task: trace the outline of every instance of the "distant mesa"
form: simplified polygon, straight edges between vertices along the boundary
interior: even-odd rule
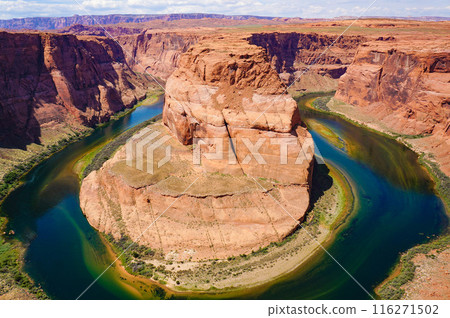
[[[35,30],[52,30],[65,28],[77,24],[88,25],[94,25],[99,24],[106,25],[124,23],[139,23],[157,20],[171,21],[185,19],[203,19],[207,18],[212,19],[239,20],[259,19],[260,20],[274,20],[274,17],[270,17],[246,15],[229,15],[217,14],[195,13],[179,13],[175,14],[145,14],[141,15],[127,14],[97,15],[93,16],[85,15],[76,15],[69,17],[39,17],[17,18],[6,20],[0,20],[0,28],[16,30],[24,29]]]

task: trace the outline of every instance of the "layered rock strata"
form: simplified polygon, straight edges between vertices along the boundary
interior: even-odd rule
[[[345,73],[353,58],[359,45],[368,40],[362,36],[341,36],[312,33],[284,32],[286,33],[270,32],[266,33],[257,33],[253,34],[248,38],[251,43],[259,46],[265,48],[269,56],[271,64],[280,75],[281,78],[286,84],[291,85],[291,91],[324,91],[335,90],[337,87],[337,80]]]
[[[260,46],[266,49],[269,55],[272,64],[279,74],[287,73],[292,74],[299,71],[303,71],[306,67],[311,65],[312,69],[322,75],[327,75],[332,78],[336,79],[343,75],[352,61],[357,48],[362,43],[367,40],[361,36],[342,36],[340,37],[314,33],[296,33],[298,32],[284,33],[273,32],[271,33],[258,33],[252,34],[249,38],[250,43]]]
[[[118,37],[118,41],[125,51],[125,58],[132,69],[137,72],[148,72],[155,76],[159,77],[165,81],[178,65],[180,55],[186,51],[190,46],[198,42],[201,36],[195,32],[191,33],[175,32],[157,32],[150,30],[145,30],[136,35],[122,36]]]
[[[277,180],[282,182],[304,184],[308,183],[310,159],[304,159],[304,164],[294,164],[302,160],[301,156],[312,147],[311,138],[305,127],[302,127],[296,102],[286,92],[286,88],[280,80],[278,74],[271,67],[266,53],[262,48],[248,44],[246,40],[224,39],[213,44],[208,41],[191,48],[180,61],[180,66],[169,79],[166,86],[167,91],[166,102],[163,115],[163,120],[180,142],[186,145],[200,138],[220,137],[223,141],[224,161],[229,161],[230,156],[235,156],[237,164],[231,167],[216,160],[204,158],[206,170],[211,164],[211,170],[232,173],[240,173]],[[256,164],[256,160],[247,163],[251,150],[249,145],[259,146],[260,164]],[[280,164],[280,143],[290,144],[286,149],[286,161],[290,164]]]
[[[165,258],[178,260],[191,259],[195,260],[222,258],[249,253],[283,238],[294,231],[304,216],[309,204],[309,189],[312,171],[313,153],[312,138],[302,125],[295,101],[284,92],[285,87],[271,66],[264,50],[241,39],[224,39],[213,42],[201,42],[190,49],[181,57],[180,66],[167,81],[163,123],[148,126],[149,131],[137,135],[135,143],[145,143],[146,138],[155,132],[159,139],[172,136],[164,145],[171,147],[171,160],[159,168],[155,165],[165,156],[167,147],[156,148],[150,160],[145,154],[141,166],[146,167],[149,161],[154,170],[151,174],[136,169],[136,161],[127,166],[126,147],[121,148],[101,169],[92,173],[84,179],[80,194],[81,207],[91,225],[117,239],[126,235],[133,240],[162,252]],[[215,138],[223,143],[224,157],[213,159],[206,154],[218,151],[218,144],[196,144],[197,138]],[[259,164],[244,142],[256,143],[263,140],[258,152],[264,160],[265,164]],[[193,146],[202,149],[200,163],[193,160]],[[279,145],[275,142],[282,140],[287,143],[285,158]],[[288,161],[284,164],[279,161],[283,157]]]
[[[149,80],[132,72],[126,63],[123,53],[119,45],[112,40],[106,38],[84,37],[77,37],[73,35],[59,35],[44,33],[14,33],[0,32],[0,147],[23,147],[30,143],[40,143],[41,127],[70,123],[90,126],[107,120],[114,113],[132,105],[140,98],[144,97],[150,85]]]
[[[359,112],[373,117],[393,132],[404,135],[420,135],[425,138],[410,141],[420,150],[433,153],[445,174],[450,175],[450,43],[442,40],[424,41],[374,41],[366,43],[360,46],[353,62],[340,80],[336,98],[356,107]]]

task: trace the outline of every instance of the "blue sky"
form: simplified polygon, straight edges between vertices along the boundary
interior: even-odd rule
[[[248,0],[64,0],[0,0],[0,19],[41,16],[63,16],[93,14],[134,13],[138,14],[203,12],[205,13],[240,14],[312,18],[322,18],[351,15],[356,16],[362,15],[364,11],[374,0]],[[373,5],[364,15],[375,16],[450,16],[450,0],[377,0]]]

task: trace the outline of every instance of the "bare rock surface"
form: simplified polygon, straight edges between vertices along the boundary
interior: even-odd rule
[[[428,41],[424,40],[416,41],[373,41],[361,45],[352,63],[345,74],[340,78],[336,98],[354,106],[363,114],[369,115],[378,120],[390,130],[403,135],[421,135],[427,137],[411,141],[418,150],[432,153],[440,164],[442,169],[446,174],[450,175],[450,55],[450,47],[448,39],[435,39]]]
[[[244,39],[237,38],[225,38],[212,42],[208,40],[193,47],[182,57],[179,68],[174,72],[167,82],[167,94],[163,117],[164,122],[181,143],[186,145],[191,144],[197,138],[221,137],[224,141],[225,157],[235,156],[240,169],[231,172],[229,165],[218,165],[205,159],[205,167],[208,172],[208,164],[212,165],[211,170],[232,173],[242,173],[258,177],[262,177],[289,183],[308,184],[312,150],[312,139],[306,128],[302,126],[296,102],[286,92],[286,88],[270,64],[265,50],[257,46],[251,45]],[[248,162],[249,145],[257,145],[261,156],[260,164],[255,160]],[[280,152],[282,147],[277,142],[289,143],[286,159],[289,164],[280,164]]]
[[[91,37],[77,37],[73,35],[60,35],[45,33],[14,33],[0,32],[0,75],[0,147],[22,147],[32,142],[40,143],[42,125],[54,125],[69,123],[91,126],[109,119],[112,114],[131,106],[140,98],[144,97],[151,84],[148,79],[131,71],[126,62],[120,46],[111,39]]]
[[[167,144],[171,146],[171,160],[151,174],[126,165],[126,153],[124,147],[99,170],[92,173],[83,181],[80,194],[81,206],[91,226],[118,239],[125,235],[142,244],[163,252],[167,259],[192,260],[223,258],[249,253],[274,242],[279,241],[294,231],[309,206],[309,189],[312,171],[313,148],[306,149],[307,154],[301,153],[301,144],[312,144],[312,138],[302,125],[295,101],[284,92],[285,87],[272,67],[264,50],[239,37],[211,42],[200,42],[181,56],[179,68],[168,79],[163,124],[154,124],[148,128],[161,134],[158,138],[173,136]],[[206,159],[202,153],[201,164],[194,164],[192,146],[195,138],[223,138],[225,157],[221,160]],[[267,143],[259,149],[267,164],[258,164],[253,156],[249,162],[244,162],[249,152],[243,140],[247,139],[255,144],[260,137]],[[268,143],[281,138],[293,142],[287,149],[287,164],[280,164],[280,145]],[[166,155],[163,148],[153,154],[153,165]],[[233,138],[234,151],[229,149],[230,137]],[[229,155],[234,158],[236,164],[228,164]],[[293,163],[299,155],[303,160],[298,164]],[[144,167],[150,161],[145,156]]]
[[[157,77],[166,80],[178,65],[180,55],[186,51],[189,47],[197,42],[202,36],[196,32],[189,33],[185,32],[169,32],[145,30],[140,33],[132,35],[125,35],[118,37],[118,41],[125,52],[125,57],[128,63],[133,70],[141,73],[148,72]]]
[[[450,250],[445,250],[437,254],[434,250],[427,255],[419,254],[412,259],[412,261],[416,267],[415,272],[414,279],[403,286],[402,286],[405,290],[404,299],[430,300],[449,299],[450,295]]]

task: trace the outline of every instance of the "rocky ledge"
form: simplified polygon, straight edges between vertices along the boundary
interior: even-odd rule
[[[416,138],[408,140],[417,150],[432,154],[434,159],[439,163],[443,172],[450,176],[450,59],[448,39],[420,40],[391,40],[385,41],[374,41],[365,43],[360,46],[354,60],[344,75],[340,78],[336,98],[354,106],[359,117],[365,115],[375,119],[386,130],[402,135],[410,135]],[[364,119],[363,122],[368,123],[369,119]]]
[[[0,147],[22,148],[31,143],[41,143],[42,129],[46,127],[54,128],[59,125],[69,124],[73,126],[78,125],[93,126],[98,123],[106,121],[115,113],[135,104],[137,100],[143,98],[152,85],[150,80],[133,72],[127,64],[121,48],[114,40],[100,37],[79,37],[72,35],[59,35],[47,33],[16,33],[0,32]]]
[[[171,160],[159,168],[155,166],[166,154],[165,149],[155,149],[152,162],[145,155],[141,166],[154,165],[154,173],[139,171],[133,159],[127,164],[126,146],[121,149],[97,171],[93,172],[84,179],[80,193],[81,206],[88,220],[93,227],[118,239],[124,236],[163,253],[166,259],[183,260],[219,259],[255,251],[292,233],[304,217],[309,204],[309,190],[312,173],[313,154],[312,137],[302,125],[296,103],[285,91],[285,87],[272,67],[265,50],[240,38],[220,38],[213,41],[201,41],[181,56],[179,67],[167,81],[163,122],[149,126],[147,132],[136,135],[134,142],[137,143],[153,132],[159,134],[158,138],[173,136],[165,145],[171,147]],[[193,149],[201,149],[200,162],[193,160]],[[222,157],[212,158],[211,154],[216,152],[223,148]],[[257,148],[258,154],[250,152],[252,145]]]

